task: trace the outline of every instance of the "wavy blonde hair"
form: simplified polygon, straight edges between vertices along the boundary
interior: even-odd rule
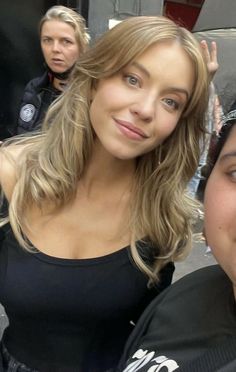
[[[80,50],[81,54],[85,52],[90,40],[90,36],[86,27],[85,19],[77,12],[70,8],[61,5],[57,5],[48,9],[44,16],[41,19],[39,25],[39,33],[41,36],[41,32],[44,22],[52,20],[57,20],[68,24],[74,29],[75,35],[76,40]]]
[[[9,216],[16,237],[24,247],[29,248],[21,235],[25,225],[24,212],[28,206],[34,204],[42,208],[45,203],[52,205],[56,210],[75,198],[78,181],[82,176],[92,152],[94,136],[89,117],[90,97],[91,88],[101,79],[107,78],[117,73],[153,44],[165,41],[178,41],[191,60],[195,71],[194,89],[186,107],[173,133],[159,146],[152,151],[138,158],[130,208],[131,252],[136,265],[153,280],[157,279],[159,270],[168,262],[182,258],[190,248],[192,241],[192,219],[195,214],[197,205],[186,193],[186,186],[196,170],[200,155],[199,141],[204,139],[205,127],[205,113],[207,108],[209,83],[206,65],[199,44],[188,30],[177,25],[172,21],[164,17],[141,16],[127,19],[104,34],[91,49],[84,54],[76,64],[73,71],[69,88],[53,104],[46,115],[42,133],[17,142],[26,142],[27,146],[20,164],[17,182],[10,202]],[[150,248],[151,241],[153,262],[148,266],[136,243],[141,236]]]

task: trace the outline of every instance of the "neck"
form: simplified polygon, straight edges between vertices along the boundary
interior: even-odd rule
[[[68,82],[68,80],[60,80],[54,77],[53,79],[53,83],[52,84],[54,88],[60,91],[64,91],[66,86]]]
[[[134,177],[135,169],[135,159],[127,160],[122,160],[115,158],[104,149],[100,144],[95,142],[94,146],[94,150],[90,161],[88,165],[82,181],[84,186],[85,186],[90,194],[94,190],[99,191],[100,189],[103,194],[107,190],[125,190],[125,189],[130,191]]]

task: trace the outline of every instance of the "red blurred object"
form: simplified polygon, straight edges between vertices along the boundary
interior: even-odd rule
[[[165,1],[165,16],[173,20],[180,25],[185,27],[191,31],[192,30],[200,12],[201,8],[202,5],[204,1],[202,0],[186,0],[185,2]]]
[[[204,2],[204,0],[186,0],[186,3],[190,5],[198,5],[202,6]]]

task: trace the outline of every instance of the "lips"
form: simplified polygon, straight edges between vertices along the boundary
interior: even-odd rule
[[[134,138],[135,139],[144,139],[148,138],[148,136],[144,131],[130,123],[122,120],[114,119],[116,123],[116,124],[121,131],[130,137]]]
[[[53,63],[64,63],[64,61],[60,59],[54,58],[51,60]]]

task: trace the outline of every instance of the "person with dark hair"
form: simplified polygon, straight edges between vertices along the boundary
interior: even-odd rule
[[[35,78],[28,83],[26,87],[21,101],[17,126],[17,134],[33,131],[41,127],[43,120],[49,106],[64,90],[68,82],[69,77],[74,66],[80,55],[86,50],[90,38],[85,25],[85,21],[83,17],[75,11],[70,8],[58,5],[50,8],[42,18],[39,25],[39,30],[42,53],[44,57],[46,70],[43,76]]]
[[[183,372],[236,372],[236,366],[236,227],[236,106],[224,117],[222,128],[218,135],[218,139],[210,158],[204,198],[205,220],[205,237],[219,265],[215,265],[203,268],[185,276],[167,289],[155,300],[148,307],[137,324],[127,343],[117,371],[132,372],[178,371]]]

